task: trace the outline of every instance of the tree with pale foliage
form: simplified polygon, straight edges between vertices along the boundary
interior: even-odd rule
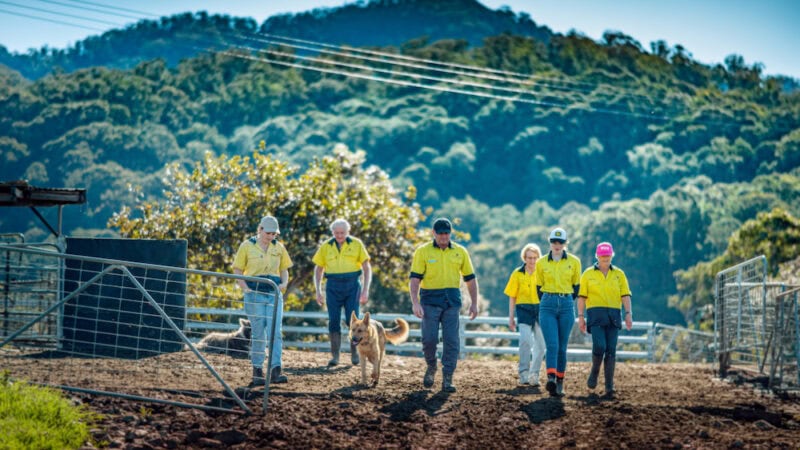
[[[374,166],[364,167],[364,152],[350,152],[345,146],[337,146],[332,155],[314,160],[301,172],[299,168],[272,156],[257,152],[249,156],[217,157],[209,153],[188,172],[177,165],[168,166],[163,200],[141,202],[133,209],[125,207],[108,222],[126,238],[186,239],[188,243],[188,267],[197,269],[231,273],[234,255],[241,242],[254,234],[261,217],[270,213],[279,220],[282,241],[293,259],[287,298],[289,308],[300,309],[314,298],[312,257],[319,243],[330,237],[329,223],[340,217],[350,221],[352,234],[363,240],[371,257],[374,275],[383,287],[403,290],[407,280],[407,267],[420,236],[417,226],[423,215],[414,201],[413,187],[402,197],[392,186],[386,173]],[[207,306],[230,306],[230,301],[240,296],[232,283],[195,283],[190,278],[189,286],[197,284],[190,301]]]

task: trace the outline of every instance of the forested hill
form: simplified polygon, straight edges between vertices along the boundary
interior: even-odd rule
[[[526,241],[546,246],[546,231],[557,224],[571,231],[570,248],[588,267],[597,241],[613,241],[618,261],[628,274],[635,294],[638,320],[688,321],[708,297],[671,309],[667,300],[679,290],[674,274],[724,254],[736,232],[748,230],[747,236],[775,236],[787,256],[799,246],[800,238],[782,242],[783,228],[764,234],[750,222],[761,212],[776,210],[767,225],[794,228],[800,213],[800,93],[785,91],[786,79],[762,76],[759,66],[734,55],[714,67],[697,63],[682,47],[653,42],[649,49],[622,33],[607,33],[600,43],[576,34],[550,36],[545,40],[507,34],[487,37],[476,47],[463,40],[414,40],[367,54],[341,47],[308,60],[310,52],[288,41],[279,46],[253,40],[233,51],[202,53],[171,66],[163,59],[150,59],[125,70],[98,66],[70,72],[61,70],[32,81],[0,65],[0,180],[26,179],[37,186],[87,187],[89,202],[78,214],[65,215],[64,228],[68,234],[111,235],[107,223],[114,213],[143,199],[160,200],[174,173],[164,165],[173,162],[186,169],[206,155],[249,155],[256,149],[301,166],[341,145],[365,151],[367,162],[387,172],[397,189],[417,191],[416,201],[432,214],[445,214],[456,219],[457,230],[468,232],[468,244],[480,269],[481,291],[491,302],[492,314],[506,314],[507,302],[501,290]],[[0,232],[28,231],[29,241],[44,238],[34,215],[0,214]],[[140,35],[129,47],[162,49],[166,28],[150,41]],[[186,15],[184,30],[203,29],[212,18]],[[748,248],[737,247],[736,259],[760,249],[761,241]],[[371,4],[377,10],[409,2]],[[440,2],[418,2],[421,9]],[[177,31],[170,37],[179,40],[187,37]]]
[[[306,13],[278,15],[270,18],[260,25],[251,19],[201,13],[176,15],[155,20],[143,20],[125,29],[111,31],[85,39],[66,49],[43,48],[23,54],[10,52],[0,43],[0,63],[18,71],[29,79],[39,78],[57,68],[68,72],[89,67],[131,68],[140,62],[162,57],[171,66],[208,48],[225,48],[231,46],[253,46],[253,33],[258,32],[330,43],[360,46],[399,46],[410,40],[423,37],[430,42],[445,39],[461,39],[472,45],[479,45],[485,37],[507,33],[531,37],[546,43],[551,35],[549,28],[537,26],[526,13],[516,14],[507,9],[490,10],[475,0],[372,0],[355,2],[338,8],[320,8]]]

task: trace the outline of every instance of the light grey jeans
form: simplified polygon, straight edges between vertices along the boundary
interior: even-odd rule
[[[529,381],[538,382],[541,364],[545,354],[546,348],[544,338],[538,320],[535,325],[519,324],[519,376],[521,381]]]

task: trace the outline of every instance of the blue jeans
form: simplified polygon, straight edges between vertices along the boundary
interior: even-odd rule
[[[590,330],[589,330],[592,337],[592,354],[596,356],[607,358],[615,358],[618,340],[619,330],[615,325],[611,324],[605,326],[592,326]]]
[[[441,323],[443,345],[442,360],[443,374],[453,374],[456,368],[460,348],[459,331],[459,319],[460,305],[441,306],[422,304],[424,314],[421,325],[421,336],[424,357],[428,366],[435,366],[439,331]]]
[[[567,350],[570,334],[575,321],[574,304],[571,294],[558,295],[543,293],[540,303],[539,318],[546,346],[546,354],[545,358],[548,375],[554,374],[559,378],[564,377],[567,361]]]
[[[361,292],[361,284],[360,277],[353,277],[349,278],[326,278],[326,303],[329,320],[328,329],[330,333],[341,333],[341,311],[344,307],[345,315],[345,320],[349,323],[352,311],[359,316],[359,299]]]
[[[251,363],[255,367],[263,367],[266,356],[266,346],[268,335],[271,329],[272,317],[276,299],[276,294],[265,294],[251,291],[244,294],[244,309],[251,323],[252,332],[250,354]],[[281,297],[278,302],[275,336],[275,341],[273,347],[272,361],[270,365],[270,370],[277,366],[281,366],[283,340],[282,335],[282,328],[283,306]]]

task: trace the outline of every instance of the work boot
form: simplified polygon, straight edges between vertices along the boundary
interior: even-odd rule
[[[341,333],[339,332],[329,333],[331,347],[331,351],[332,357],[328,362],[328,366],[335,366],[339,364],[339,360],[341,340]]]
[[[615,360],[615,356],[606,356],[604,363],[605,390],[606,397],[613,397],[615,392],[614,387]]]
[[[453,374],[444,374],[443,372],[443,376],[442,391],[444,392],[453,393],[457,391],[457,390],[452,381]]]
[[[603,359],[601,355],[592,354],[592,364],[589,376],[587,380],[587,386],[589,389],[593,389],[597,386],[600,368]]]
[[[554,374],[548,374],[545,388],[551,396],[555,396],[557,387],[556,384],[556,375]]]
[[[432,365],[429,365],[426,370],[423,380],[423,384],[425,388],[431,388],[434,384],[435,380],[436,368],[436,364]]]
[[[352,365],[359,365],[360,361],[360,360],[357,348],[357,344],[356,344],[351,341],[350,345],[351,357],[351,361]]]
[[[253,373],[252,377],[251,386],[263,386],[266,384],[265,377],[262,367],[253,367]]]
[[[531,375],[529,379],[529,384],[533,387],[540,387],[539,374],[540,373],[536,372],[532,374]]]
[[[288,377],[281,374],[281,366],[277,366],[272,369],[270,377],[270,384],[282,384],[288,382]]]
[[[558,378],[556,384],[556,393],[555,395],[559,397],[563,397],[565,395],[564,392],[564,379],[562,378]]]
[[[527,372],[521,372],[523,373],[519,373],[519,384],[522,385],[528,385],[530,384],[530,380],[529,376]]]

